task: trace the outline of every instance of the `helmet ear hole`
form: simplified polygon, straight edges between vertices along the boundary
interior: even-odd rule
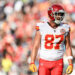
[[[53,12],[52,14],[51,12],[51,16],[54,16]]]

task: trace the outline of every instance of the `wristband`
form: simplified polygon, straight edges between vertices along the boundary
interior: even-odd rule
[[[72,64],[68,64],[72,66],[74,65]]]
[[[73,56],[68,56],[67,59],[73,59]]]
[[[29,63],[31,64],[35,64],[34,61],[33,63]]]

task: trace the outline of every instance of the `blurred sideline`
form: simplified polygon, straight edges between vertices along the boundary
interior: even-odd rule
[[[70,75],[74,75],[75,73],[75,0],[65,0],[67,1],[61,0],[49,0],[51,1],[47,0],[11,0],[13,1],[9,0],[0,0],[0,75],[37,75],[37,73],[34,73],[30,72],[28,67],[30,62],[30,56],[33,45],[32,42],[33,44],[33,39],[35,35],[35,29],[36,23],[43,21],[48,21],[49,19],[47,13],[48,8],[51,4],[56,3],[61,3],[67,13],[66,13],[65,17],[64,22],[68,23],[71,27],[71,40],[72,50],[74,58],[73,62],[74,68],[74,70],[72,74]],[[68,75],[64,73],[66,72],[65,71],[68,64],[66,59],[66,55],[64,53],[64,71],[63,75]],[[38,64],[39,56],[39,52],[36,60],[36,64],[38,68],[39,62]]]

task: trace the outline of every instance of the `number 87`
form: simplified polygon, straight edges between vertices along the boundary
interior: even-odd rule
[[[56,49],[60,49],[60,45],[63,40],[64,40],[64,35],[55,35],[55,37],[54,39],[54,35],[50,35],[48,33],[45,37],[45,48],[48,49],[52,49],[52,48]],[[53,43],[56,38],[60,38],[60,39],[56,44],[56,46],[53,45]],[[48,39],[51,38],[50,40]],[[50,44],[49,46],[47,45]]]

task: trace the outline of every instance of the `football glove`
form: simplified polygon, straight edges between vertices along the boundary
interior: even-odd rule
[[[31,63],[29,67],[30,71],[33,72],[37,72],[37,68],[35,64],[33,63]]]
[[[67,67],[66,72],[67,74],[71,74],[73,70],[73,65],[71,64]]]

